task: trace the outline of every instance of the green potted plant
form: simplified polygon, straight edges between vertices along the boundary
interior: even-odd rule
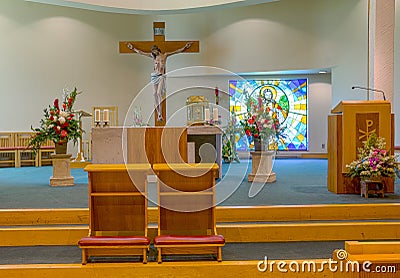
[[[228,125],[223,129],[222,140],[222,157],[225,163],[230,163],[234,161],[239,162],[240,164],[240,160],[237,151],[236,153],[235,142],[235,138],[237,134],[240,134],[239,138],[240,137],[241,137],[243,133],[243,129],[240,128],[237,124],[236,119],[236,115],[234,111],[232,111]]]
[[[29,145],[34,153],[36,155],[42,144],[47,141],[50,140],[55,143],[56,153],[66,153],[66,148],[68,141],[73,140],[74,143],[77,143],[82,134],[82,130],[80,127],[79,121],[73,109],[74,104],[77,96],[79,93],[76,88],[71,93],[64,92],[61,104],[58,98],[54,100],[53,105],[49,105],[49,107],[44,109],[44,116],[40,121],[40,126],[36,128],[30,127],[34,132]]]

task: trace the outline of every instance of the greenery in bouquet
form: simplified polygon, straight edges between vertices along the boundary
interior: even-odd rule
[[[58,98],[54,100],[53,104],[43,110],[44,114],[43,118],[40,121],[40,126],[36,128],[31,127],[34,133],[29,144],[35,155],[40,148],[42,144],[49,140],[53,141],[56,144],[60,144],[73,140],[76,144],[79,138],[81,138],[82,131],[79,124],[79,120],[74,112],[73,108],[77,95],[81,93],[75,88],[72,92],[64,91],[61,104]]]
[[[223,129],[222,140],[222,155],[224,162],[229,163],[234,162],[232,161],[240,162],[240,160],[237,152],[235,146],[236,138],[240,138],[243,134],[243,129],[239,127],[238,123],[237,122],[237,117],[234,111],[232,111],[228,125]]]
[[[390,154],[390,152],[386,150],[386,143],[384,138],[378,136],[373,132],[364,143],[363,147],[358,148],[358,159],[353,161],[349,165],[345,165],[348,170],[347,175],[353,178],[358,176],[362,179],[367,179],[385,177],[394,177],[397,170],[399,170],[397,165],[396,156]]]

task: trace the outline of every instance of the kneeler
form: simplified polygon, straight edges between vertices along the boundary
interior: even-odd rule
[[[213,163],[188,164],[184,163],[180,164],[154,164],[153,169],[158,178],[158,234],[154,240],[154,245],[158,251],[158,263],[162,263],[162,255],[179,254],[179,255],[202,254],[210,254],[215,255],[218,261],[222,261],[222,248],[225,244],[225,240],[223,236],[217,234],[216,227],[215,204],[215,180],[218,175],[218,165]]]
[[[89,257],[143,256],[143,263],[147,263],[147,253],[149,249],[150,241],[147,235],[147,209],[148,205],[147,196],[147,175],[151,173],[151,168],[149,164],[92,164],[85,167],[85,171],[88,171],[89,205],[89,236],[81,239],[78,244],[82,251],[82,264],[87,264]]]

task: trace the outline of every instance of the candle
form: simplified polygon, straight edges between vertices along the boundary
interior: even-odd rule
[[[213,119],[214,123],[216,121],[218,121],[218,108],[213,108]]]
[[[100,122],[100,109],[95,109],[95,113],[93,114],[95,114],[95,118],[94,121],[96,122]]]
[[[109,121],[109,111],[108,109],[104,109],[103,112],[103,121],[108,123]]]
[[[219,104],[219,91],[217,86],[215,89],[215,100],[216,98],[215,102],[218,106]]]
[[[208,122],[210,121],[210,112],[209,108],[205,108],[205,121]]]

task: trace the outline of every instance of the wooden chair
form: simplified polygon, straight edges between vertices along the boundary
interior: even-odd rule
[[[17,151],[17,157],[18,163],[15,167],[21,167],[23,163],[24,164],[31,164],[34,166],[38,166],[38,157],[33,154],[32,150],[29,146],[29,143],[32,137],[33,133],[31,132],[17,132],[15,135],[15,144]]]
[[[37,154],[37,162],[39,167],[40,167],[45,164],[50,165],[52,164],[52,160],[50,156],[52,154],[55,152],[55,146],[53,141],[49,140],[48,140],[42,144]]]
[[[216,233],[215,198],[215,179],[218,175],[218,168],[217,164],[210,163],[198,164],[154,164],[153,169],[158,177],[158,234],[154,240],[154,245],[158,250],[158,263],[162,263],[162,255],[175,254],[185,255],[190,254],[210,254],[215,255],[218,261],[222,261],[222,247],[225,243],[224,237]]]
[[[10,165],[14,164],[14,167],[17,167],[18,161],[17,150],[14,145],[14,134],[10,132],[1,132],[0,135],[0,163],[3,164]]]
[[[89,236],[81,239],[78,244],[82,251],[82,264],[86,264],[89,257],[102,256],[128,256],[139,255],[143,256],[143,263],[147,263],[147,253],[149,249],[150,240],[147,236],[147,209],[148,205],[147,196],[147,176],[150,172],[151,168],[149,164],[92,164],[86,166],[84,170],[88,172],[89,204]]]

